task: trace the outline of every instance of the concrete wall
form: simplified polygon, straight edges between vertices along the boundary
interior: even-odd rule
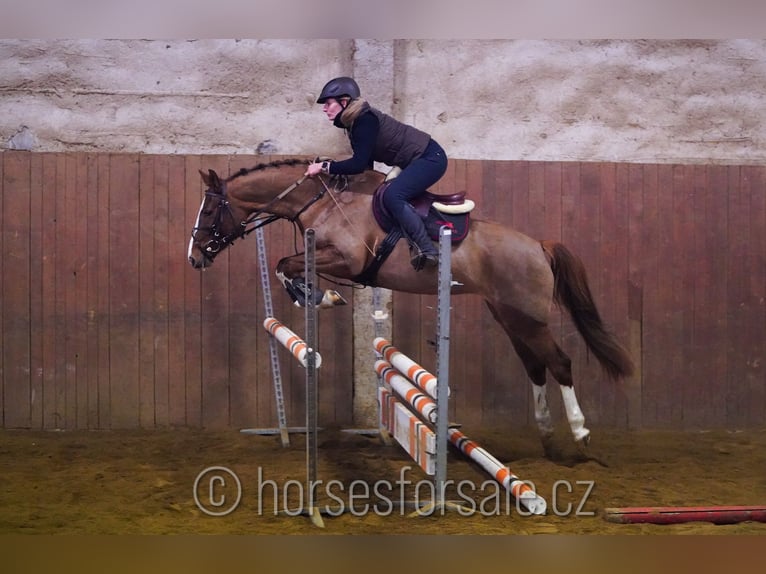
[[[349,40],[44,40],[0,40],[0,147],[46,151],[120,151],[158,153],[259,153],[344,155],[348,149],[342,133],[328,124],[313,100],[324,82],[337,74],[355,74],[370,102],[432,133],[453,157],[472,159],[591,160],[643,162],[763,163],[766,155],[766,40],[679,41]]]

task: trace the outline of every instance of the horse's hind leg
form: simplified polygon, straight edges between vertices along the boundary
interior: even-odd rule
[[[536,322],[517,314],[513,319],[500,315],[494,307],[488,303],[488,307],[497,321],[501,324],[511,340],[516,351],[523,363],[532,382],[536,421],[544,439],[552,433],[551,418],[547,402],[545,368],[549,370],[560,386],[566,414],[574,440],[587,443],[590,432],[584,425],[584,416],[580,408],[574,391],[571,370],[571,361],[556,343],[547,325]]]
[[[574,391],[570,359],[558,345],[555,341],[547,326],[540,326],[537,334],[526,340],[527,344],[532,348],[534,352],[545,364],[559,384],[566,414],[573,437],[578,442],[588,443],[590,432],[585,426],[585,420]]]
[[[546,368],[544,364],[538,360],[528,347],[517,338],[512,336],[510,337],[515,350],[520,358],[532,383],[532,388],[534,404],[534,416],[544,444],[545,444],[552,435],[554,430],[552,419],[547,399],[546,374]]]
[[[492,305],[486,303],[496,321],[504,328],[524,366],[526,372],[532,384],[535,420],[542,438],[543,446],[547,449],[547,444],[554,431],[551,415],[547,400],[546,381],[546,367],[524,343],[508,329],[503,319]]]

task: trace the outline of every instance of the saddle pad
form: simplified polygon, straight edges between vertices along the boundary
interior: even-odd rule
[[[437,210],[431,205],[422,207],[418,212],[424,220],[428,234],[434,240],[438,240],[440,227],[447,224],[452,230],[452,244],[463,240],[468,232],[469,226],[470,212],[456,214],[452,213],[444,213]],[[383,231],[390,232],[394,226],[395,222],[383,203],[383,194],[387,186],[383,184],[373,195],[372,206],[373,215]]]
[[[440,212],[432,207],[429,211],[428,215],[425,221],[427,232],[432,240],[438,241],[441,226],[446,226],[452,230],[451,241],[454,244],[460,242],[467,236],[470,224],[470,213],[451,214]]]

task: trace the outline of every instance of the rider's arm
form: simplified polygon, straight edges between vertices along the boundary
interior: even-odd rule
[[[379,130],[379,121],[373,113],[364,113],[356,119],[351,129],[350,137],[353,153],[352,157],[345,160],[330,162],[328,168],[330,174],[348,175],[357,174],[373,167],[373,154]]]

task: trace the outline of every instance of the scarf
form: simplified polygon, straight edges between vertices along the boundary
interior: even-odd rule
[[[350,129],[357,118],[363,113],[369,110],[370,106],[366,100],[359,98],[349,102],[344,110],[336,116],[333,123],[337,127],[344,129]]]

